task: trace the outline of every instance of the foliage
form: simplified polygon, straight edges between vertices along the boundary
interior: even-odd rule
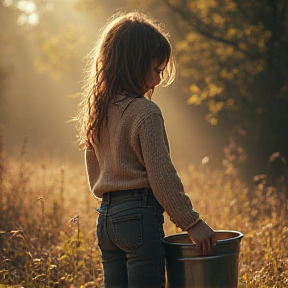
[[[278,150],[286,156],[288,154],[287,147],[288,142],[287,135],[288,120],[286,111],[288,107],[287,97],[288,93],[288,37],[288,5],[286,0],[268,1],[257,0],[253,1],[223,0],[219,1],[185,0],[178,1],[168,0],[161,1],[179,17],[175,24],[183,37],[176,45],[181,74],[187,78],[187,84],[186,93],[191,94],[187,103],[195,105],[206,105],[208,109],[206,118],[213,126],[220,122],[233,128],[243,128],[249,135],[249,144],[253,143],[255,148],[267,157],[274,152]]]
[[[81,171],[82,177],[78,178],[79,168],[64,167],[48,158],[30,164],[26,154],[26,145],[24,142],[20,159],[9,159],[2,148],[0,172],[1,207],[0,230],[0,283],[6,287],[71,287],[72,282],[77,287],[96,287],[101,281],[102,273],[99,254],[94,235],[95,231],[95,213],[89,204],[91,195],[87,189],[85,171]]]
[[[91,205],[93,197],[89,191],[84,166],[61,165],[60,161],[49,157],[32,161],[28,157],[26,150],[27,143],[24,141],[19,159],[9,157],[0,144],[0,185],[1,195],[0,212],[2,216],[0,220],[0,287],[101,287],[102,276],[101,260],[95,237],[95,221],[96,215]],[[260,184],[254,189],[249,189],[233,174],[228,174],[218,170],[212,171],[204,165],[201,169],[191,166],[179,171],[185,187],[201,217],[205,220],[216,230],[238,230],[245,233],[242,243],[240,259],[239,287],[287,287],[288,282],[287,223],[286,190],[281,192],[271,187],[266,187]],[[168,219],[166,214],[165,227],[166,235],[181,232]],[[93,205],[98,206],[96,198]],[[206,194],[203,198],[203,190]]]
[[[215,230],[238,230],[244,232],[240,254],[240,262],[239,287],[249,287],[253,288],[264,287],[286,287],[288,283],[288,276],[287,272],[288,264],[288,256],[286,248],[288,237],[288,229],[287,231],[288,217],[287,186],[282,190],[267,186],[260,183],[253,189],[248,189],[247,186],[240,182],[238,177],[226,174],[221,171],[212,171],[204,166],[202,169],[191,166],[187,169],[181,170],[181,175],[185,186],[194,206],[200,213],[202,218],[208,222]],[[168,231],[172,234],[171,224],[169,224]]]
[[[42,72],[50,72],[56,79],[60,79],[64,73],[70,70],[73,70],[76,61],[79,61],[79,47],[85,45],[86,39],[81,28],[74,25],[67,25],[60,30],[58,34],[51,35],[47,35],[43,31],[36,33],[37,39],[40,45],[40,49],[41,53],[39,58],[35,62],[35,67],[37,71]]]
[[[109,9],[123,7],[127,7],[131,9],[144,9],[156,15],[161,12],[161,17],[167,25],[168,30],[174,30],[171,39],[176,49],[180,73],[185,79],[184,92],[190,105],[207,107],[207,120],[213,125],[219,124],[229,131],[229,135],[235,136],[240,128],[247,133],[244,145],[249,155],[248,160],[258,162],[277,151],[288,157],[288,117],[286,112],[288,108],[288,56],[287,52],[288,48],[288,5],[286,0],[257,0],[253,1],[245,0],[206,0],[164,0],[160,1],[118,0],[109,5],[100,1],[86,0],[76,0],[74,8],[79,13],[90,12],[94,13],[95,17],[107,13]],[[46,34],[41,29],[42,17],[40,22],[27,29],[27,36],[32,31],[37,33],[37,38],[40,48],[40,54],[35,66],[38,71],[49,72],[58,80],[66,71],[75,71],[75,63],[81,60],[87,53],[83,47],[86,41],[82,28],[71,25],[64,26],[56,35]],[[20,17],[24,13],[27,20],[35,12],[40,17],[54,9],[52,1],[22,1],[22,11],[18,6],[19,1],[3,1],[5,9],[16,10]]]
[[[84,11],[84,12],[88,11],[96,15],[101,15],[99,14],[103,13],[103,3],[101,6],[101,3],[96,3],[95,0],[77,0],[75,6],[74,6],[76,10],[80,11]]]

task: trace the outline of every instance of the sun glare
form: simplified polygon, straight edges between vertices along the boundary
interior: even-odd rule
[[[17,24],[20,26],[25,25],[23,24],[27,23],[27,15],[23,13],[20,15],[19,16],[17,20]]]
[[[21,12],[25,12],[29,14],[36,11],[37,9],[37,7],[34,2],[21,0],[22,1],[19,1],[17,6],[18,10],[23,11]]]
[[[28,17],[28,23],[33,26],[34,26],[38,25],[39,21],[39,14],[37,13],[31,13]]]
[[[31,1],[26,1],[22,0],[18,2],[17,8],[21,13],[18,18],[17,23],[20,26],[27,24],[33,26],[34,26],[38,25],[39,21],[39,15],[37,11],[37,7],[35,3]]]
[[[208,163],[209,162],[209,158],[210,157],[206,156],[202,159],[202,163],[203,165]]]
[[[11,6],[13,4],[13,0],[4,0],[3,3],[4,6],[7,7]]]
[[[33,26],[37,26],[39,24],[41,12],[45,11],[46,12],[50,12],[54,9],[54,5],[53,2],[49,1],[49,0],[42,3],[43,2],[39,3],[37,1],[27,0],[4,0],[3,2],[3,6],[6,7],[11,7],[19,11],[20,13],[17,20],[17,24],[20,26],[27,25]]]

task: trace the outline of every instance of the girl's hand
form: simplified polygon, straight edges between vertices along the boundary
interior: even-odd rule
[[[202,220],[201,220],[195,225],[186,231],[187,232],[190,238],[196,245],[196,251],[200,253],[202,249],[202,254],[205,255],[210,254],[213,250],[216,244],[216,235],[214,231],[207,225],[207,223]]]

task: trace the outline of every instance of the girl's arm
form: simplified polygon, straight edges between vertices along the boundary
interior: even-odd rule
[[[146,119],[145,123],[141,126],[140,137],[141,147],[143,152],[143,156],[150,184],[155,197],[168,214],[173,222],[183,230],[187,232],[192,241],[196,244],[196,249],[204,255],[210,253],[216,244],[216,237],[214,232],[203,220],[199,218],[199,214],[193,210],[193,207],[189,197],[184,193],[184,189],[181,180],[178,176],[170,157],[168,143],[162,117],[156,114],[154,114]]]
[[[155,113],[147,117],[141,126],[139,134],[140,143],[145,167],[147,172],[150,185],[155,197],[160,204],[166,211],[174,223],[183,230],[185,231],[194,225],[199,221],[199,214],[194,210],[189,197],[184,192],[184,188],[170,157],[168,142],[165,130],[163,119],[161,115]]]

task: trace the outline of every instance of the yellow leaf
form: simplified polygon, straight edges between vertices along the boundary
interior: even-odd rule
[[[186,38],[188,42],[192,42],[196,40],[199,36],[195,33],[191,33],[193,32],[189,33],[188,34]]]
[[[229,37],[233,37],[237,35],[237,30],[234,28],[230,28],[227,33],[228,38]]]
[[[227,71],[228,70],[225,69],[221,70],[220,75],[222,78],[226,78],[227,76]]]
[[[209,85],[210,91],[209,90],[209,95],[210,97],[214,97],[215,95],[219,94],[224,90],[220,87],[219,87],[212,83],[212,84]]]
[[[195,94],[202,92],[201,91],[199,87],[196,85],[194,84],[190,86],[190,91]]]
[[[250,28],[246,28],[245,27],[244,32],[246,35],[250,35],[251,33],[251,29]]]
[[[243,43],[239,43],[239,48],[243,49],[241,50],[246,50],[247,48],[247,44]]]
[[[264,47],[265,49],[265,42],[262,38],[258,43],[259,48],[263,49]]]
[[[184,51],[188,49],[189,47],[188,42],[186,41],[180,41],[182,42],[178,42],[176,45],[176,49],[179,51],[183,51],[184,49]]]
[[[194,94],[194,95],[191,96],[188,100],[188,104],[195,104],[199,102],[199,100],[198,96]]]
[[[214,126],[217,125],[218,121],[217,118],[214,117],[210,119],[210,124]]]
[[[243,275],[243,279],[247,284],[248,276],[247,278],[247,273],[244,273]]]
[[[208,93],[206,92],[202,92],[200,95],[199,99],[201,100],[205,100],[207,97]]]
[[[227,6],[227,10],[234,11],[235,11],[237,6],[236,7],[236,3],[232,2],[229,2]]]

